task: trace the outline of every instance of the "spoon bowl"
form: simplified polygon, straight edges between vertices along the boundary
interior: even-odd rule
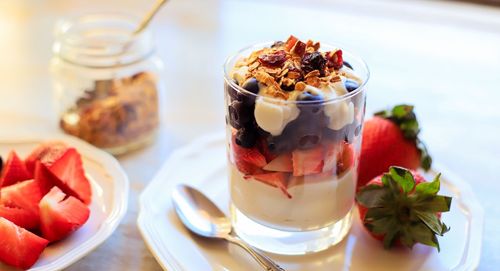
[[[174,190],[172,195],[174,207],[177,214],[183,223],[188,229],[201,236],[212,238],[224,238],[231,233],[232,226],[229,220],[221,210],[209,199],[202,193],[196,189],[185,185],[178,185]]]
[[[176,213],[185,226],[194,233],[209,238],[213,238],[224,239],[239,246],[245,250],[262,266],[264,270],[271,271],[283,271],[285,270],[268,257],[247,244],[233,233],[231,222],[219,208],[209,199],[202,193],[196,189],[185,185],[178,185],[174,190],[172,194],[172,198]]]

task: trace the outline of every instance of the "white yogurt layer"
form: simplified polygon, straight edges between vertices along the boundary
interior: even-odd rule
[[[356,186],[356,172],[352,169],[339,179],[331,175],[314,175],[302,177],[294,177],[290,182],[298,184],[289,188],[288,192],[292,195],[291,199],[285,196],[281,190],[252,179],[245,180],[242,174],[230,163],[230,186],[232,203],[244,214],[250,218],[264,225],[281,230],[314,230],[328,226],[340,220],[346,216],[353,206]]]
[[[288,123],[296,119],[299,115],[300,111],[295,104],[291,103],[280,103],[276,101],[272,101],[263,97],[258,97],[255,102],[255,109],[254,113],[256,121],[260,128],[270,133],[274,136],[280,135]]]

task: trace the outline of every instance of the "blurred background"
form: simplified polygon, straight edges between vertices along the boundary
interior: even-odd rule
[[[135,227],[137,195],[152,177],[173,149],[201,135],[222,130],[224,126],[222,64],[228,55],[249,44],[271,40],[284,40],[291,34],[301,38],[339,43],[361,55],[371,68],[368,97],[368,113],[401,102],[414,104],[423,129],[422,134],[435,160],[469,181],[487,213],[481,270],[495,270],[500,263],[500,235],[498,231],[500,209],[496,201],[499,190],[500,142],[500,110],[497,102],[500,96],[500,1],[357,0],[353,1],[321,0],[231,0],[170,0],[152,24],[158,54],[164,61],[165,95],[160,136],[152,146],[119,158],[132,181],[131,211],[122,227],[105,245],[68,270],[160,270],[145,247]],[[32,133],[37,130],[58,130],[48,64],[52,56],[53,28],[58,19],[93,12],[123,12],[141,17],[154,4],[152,0],[0,0],[0,126],[0,130],[11,125]],[[117,247],[134,246],[133,252]],[[139,168],[137,160],[144,161]]]

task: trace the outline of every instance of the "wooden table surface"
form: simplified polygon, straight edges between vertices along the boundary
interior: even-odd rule
[[[360,54],[367,62],[371,70],[368,99],[368,112],[401,102],[414,104],[423,127],[423,136],[435,160],[469,181],[487,213],[480,270],[496,270],[500,264],[500,209],[498,205],[500,158],[500,110],[495,101],[500,98],[500,9],[455,2],[423,1],[339,1],[317,0],[308,1],[290,0],[262,1],[172,0],[160,13],[152,26],[156,34],[157,49],[165,64],[166,95],[160,136],[154,144],[144,149],[118,158],[131,180],[129,212],[121,225],[107,242],[67,270],[77,271],[90,270],[161,270],[142,240],[136,226],[138,196],[174,148],[190,142],[198,136],[223,129],[222,83],[221,66],[226,56],[246,45],[261,41],[284,39],[290,34],[305,38],[342,43]],[[152,5],[153,1],[113,0],[37,0],[0,1],[0,130],[13,125],[33,134],[37,129],[57,131],[48,65],[51,56],[52,28],[57,19],[63,16],[99,11],[122,11],[140,16]],[[21,123],[10,122],[12,114],[27,120]]]

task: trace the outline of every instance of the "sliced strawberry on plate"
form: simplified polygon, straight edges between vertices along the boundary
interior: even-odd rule
[[[84,202],[85,204],[89,204],[91,200],[91,188],[89,180],[86,178],[81,157],[75,148],[69,147],[64,147],[61,145],[55,145],[55,147],[51,146],[47,148],[39,158],[42,165],[46,167],[51,174],[57,178],[52,178],[56,185],[61,188],[64,192],[77,198]]]
[[[284,173],[280,172],[275,172],[271,173],[267,173],[252,175],[253,178],[268,185],[278,188],[289,198],[293,197],[288,193],[287,188],[287,182],[286,177],[288,176]]]
[[[34,173],[34,180],[36,181],[40,188],[42,195],[43,195],[47,194],[54,185],[59,181],[40,161],[36,161],[36,163]]]
[[[267,164],[263,169],[267,171],[286,172],[292,172],[293,170],[292,155],[290,154],[281,154]]]
[[[15,151],[11,151],[8,156],[7,160],[3,168],[2,173],[0,179],[0,186],[7,186],[21,181],[28,180],[32,178],[32,174],[28,171],[24,162],[24,161],[19,158]]]
[[[41,160],[44,156],[46,160],[54,160],[54,157],[60,157],[65,152],[68,147],[65,143],[56,141],[54,142],[49,142],[41,144],[33,150],[29,156],[25,159],[25,163],[28,171],[34,174],[36,162]]]
[[[47,245],[48,241],[26,230],[3,218],[0,218],[0,261],[17,268],[24,269],[28,269],[34,265]]]
[[[322,172],[324,164],[323,157],[323,146],[318,146],[312,149],[304,150],[296,150],[292,152],[293,176],[303,176],[312,174],[316,174]]]
[[[39,205],[40,208],[41,230],[43,237],[52,242],[64,239],[70,234],[78,229],[88,220],[90,213],[89,208],[79,200],[71,196],[68,196],[57,187],[53,187],[48,194],[44,196]]]
[[[15,207],[11,207],[0,204],[0,216],[12,222],[20,227],[27,229],[35,229],[39,224],[39,215],[33,215],[33,213],[24,209],[19,208]]]
[[[43,195],[40,188],[38,184],[35,180],[28,180],[6,187],[2,188],[1,192],[0,205],[17,208],[27,211],[31,217],[30,218],[30,223],[27,223],[31,226],[25,228],[31,229],[37,227],[39,223],[39,210],[38,205]]]

